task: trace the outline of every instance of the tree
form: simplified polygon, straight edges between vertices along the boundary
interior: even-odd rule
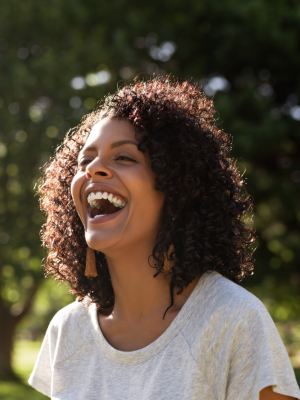
[[[208,96],[214,95],[220,125],[234,136],[234,155],[239,159],[241,170],[246,169],[247,188],[256,200],[255,223],[259,235],[256,272],[253,278],[247,282],[249,288],[260,296],[269,295],[274,299],[271,310],[276,318],[295,318],[299,310],[300,274],[298,268],[300,236],[299,232],[300,214],[297,210],[300,198],[298,187],[300,182],[299,131],[300,109],[297,101],[300,88],[299,68],[300,6],[297,0],[272,0],[241,2],[234,0],[218,2],[188,0],[184,2],[165,0],[142,5],[137,0],[108,2],[97,2],[93,0],[50,0],[47,5],[31,0],[24,2],[13,0],[1,3],[0,16],[2,35],[0,40],[1,90],[0,110],[1,122],[0,148],[2,185],[0,195],[1,296],[0,305],[0,374],[13,374],[10,362],[13,335],[16,325],[28,311],[43,277],[40,266],[42,257],[38,232],[42,222],[33,188],[39,177],[39,168],[48,160],[68,129],[79,123],[81,116],[95,106],[97,100],[139,72],[169,74],[200,82]]]

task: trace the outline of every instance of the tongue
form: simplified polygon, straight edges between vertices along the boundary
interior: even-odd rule
[[[91,216],[94,217],[95,217],[95,215],[107,214],[111,214],[120,210],[120,208],[115,206],[107,200],[103,199],[96,199],[98,200],[94,200],[98,203],[99,209],[97,208],[91,208]]]

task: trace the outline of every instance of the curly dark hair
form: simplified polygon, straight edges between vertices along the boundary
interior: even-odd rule
[[[84,276],[87,245],[85,239],[85,232],[74,205],[70,189],[72,180],[77,171],[77,157],[95,123],[106,117],[114,119],[126,119],[134,126],[139,150],[148,153],[151,159],[151,168],[156,175],[156,189],[164,193],[165,199],[161,215],[161,224],[152,253],[156,276],[164,271],[165,256],[172,261],[170,291],[172,307],[174,289],[178,287],[178,294],[197,277],[208,271],[216,271],[238,284],[247,275],[252,274],[253,266],[252,260],[254,231],[244,223],[245,213],[251,218],[252,203],[246,191],[235,161],[230,157],[231,137],[216,126],[215,113],[212,100],[207,98],[198,85],[180,81],[170,77],[156,77],[126,85],[99,102],[97,108],[85,117],[78,126],[69,131],[62,145],[58,147],[52,160],[45,166],[43,179],[38,191],[40,195],[40,205],[47,218],[41,232],[43,243],[49,252],[45,265],[46,273],[69,283],[73,294],[81,301],[86,295],[102,309],[114,305],[114,293],[105,256],[102,252],[96,252],[98,277],[92,278]]]

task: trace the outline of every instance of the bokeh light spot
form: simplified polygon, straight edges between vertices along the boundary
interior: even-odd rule
[[[37,106],[36,105],[31,107],[30,106],[29,113],[30,118],[33,122],[37,122],[41,120],[42,118],[42,113],[41,109]]]
[[[18,254],[21,259],[25,259],[29,257],[30,255],[30,249],[27,247],[21,247],[18,252]]]
[[[12,103],[10,103],[8,107],[8,111],[12,114],[14,114],[12,115],[18,114],[19,110],[20,112],[20,107],[18,103],[14,102]]]
[[[96,99],[94,98],[90,98],[92,97],[88,98],[84,101],[84,104],[85,108],[89,110],[93,109],[96,105]]]
[[[18,131],[15,136],[15,137],[18,142],[22,142],[26,141],[27,137],[27,133],[24,131]]]
[[[203,88],[204,91],[207,96],[213,96],[216,92],[221,91],[226,92],[230,90],[231,86],[228,80],[223,76],[213,76],[215,77],[201,79],[200,84]]]
[[[85,80],[88,85],[92,87],[99,85],[99,83],[98,76],[94,73],[89,73],[88,75],[87,73]]]
[[[111,76],[110,72],[105,70],[100,70],[102,71],[97,72],[97,76],[99,84],[101,85],[109,82],[111,78]]]
[[[133,72],[132,68],[128,67],[124,67],[120,69],[119,73],[122,79],[131,79],[134,75],[134,70]]]
[[[78,77],[74,77],[71,82],[71,85],[73,89],[78,90],[83,89],[85,86],[85,79],[83,77],[79,76]]]
[[[16,176],[18,173],[18,166],[15,164],[9,164],[6,169],[7,174],[10,176]]]
[[[71,98],[70,101],[70,106],[75,109],[79,108],[81,105],[81,99],[77,96],[75,96]]]
[[[280,254],[281,255],[281,259],[285,262],[287,263],[292,261],[294,257],[294,255],[292,251],[288,249],[284,249]]]
[[[150,51],[150,55],[153,59],[158,60],[164,62],[168,61],[175,52],[177,48],[176,44],[174,42],[170,41],[166,41],[161,44],[161,46],[157,46],[155,45],[151,46]]]
[[[19,49],[17,53],[17,54],[20,59],[24,59],[28,58],[29,54],[29,52],[27,48],[23,47]]]
[[[10,289],[7,294],[7,299],[12,302],[16,302],[20,298],[20,294],[18,290],[16,289]]]
[[[8,265],[4,265],[2,269],[2,275],[7,278],[11,278],[14,275],[15,271],[13,267],[14,266]]]
[[[258,90],[259,94],[265,97],[271,97],[274,92],[274,91],[271,85],[267,83],[262,83],[258,88]]]
[[[300,106],[294,106],[296,107],[292,107],[290,111],[290,115],[291,115],[293,119],[300,121]]]
[[[7,148],[5,144],[0,142],[0,158],[2,158],[6,156],[7,152]]]
[[[32,46],[30,51],[32,55],[36,57],[40,55],[42,52],[42,48],[38,45],[34,45]]]
[[[24,276],[21,281],[21,285],[26,289],[28,289],[32,287],[34,283],[34,282],[33,278],[29,275],[25,276]]]
[[[7,244],[9,242],[10,238],[10,236],[5,232],[1,232],[0,235],[0,244]]]
[[[46,130],[46,134],[49,138],[53,138],[57,137],[59,132],[57,128],[54,126],[49,126]]]

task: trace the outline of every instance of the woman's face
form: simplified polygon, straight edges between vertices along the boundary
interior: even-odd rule
[[[78,161],[79,169],[72,182],[72,196],[78,213],[84,226],[86,240],[89,247],[109,255],[112,250],[124,249],[128,250],[130,245],[136,246],[146,244],[153,246],[160,222],[160,214],[164,200],[164,195],[155,189],[155,176],[150,167],[150,156],[138,150],[134,127],[126,120],[112,120],[106,117],[94,126],[86,143],[79,155]]]

